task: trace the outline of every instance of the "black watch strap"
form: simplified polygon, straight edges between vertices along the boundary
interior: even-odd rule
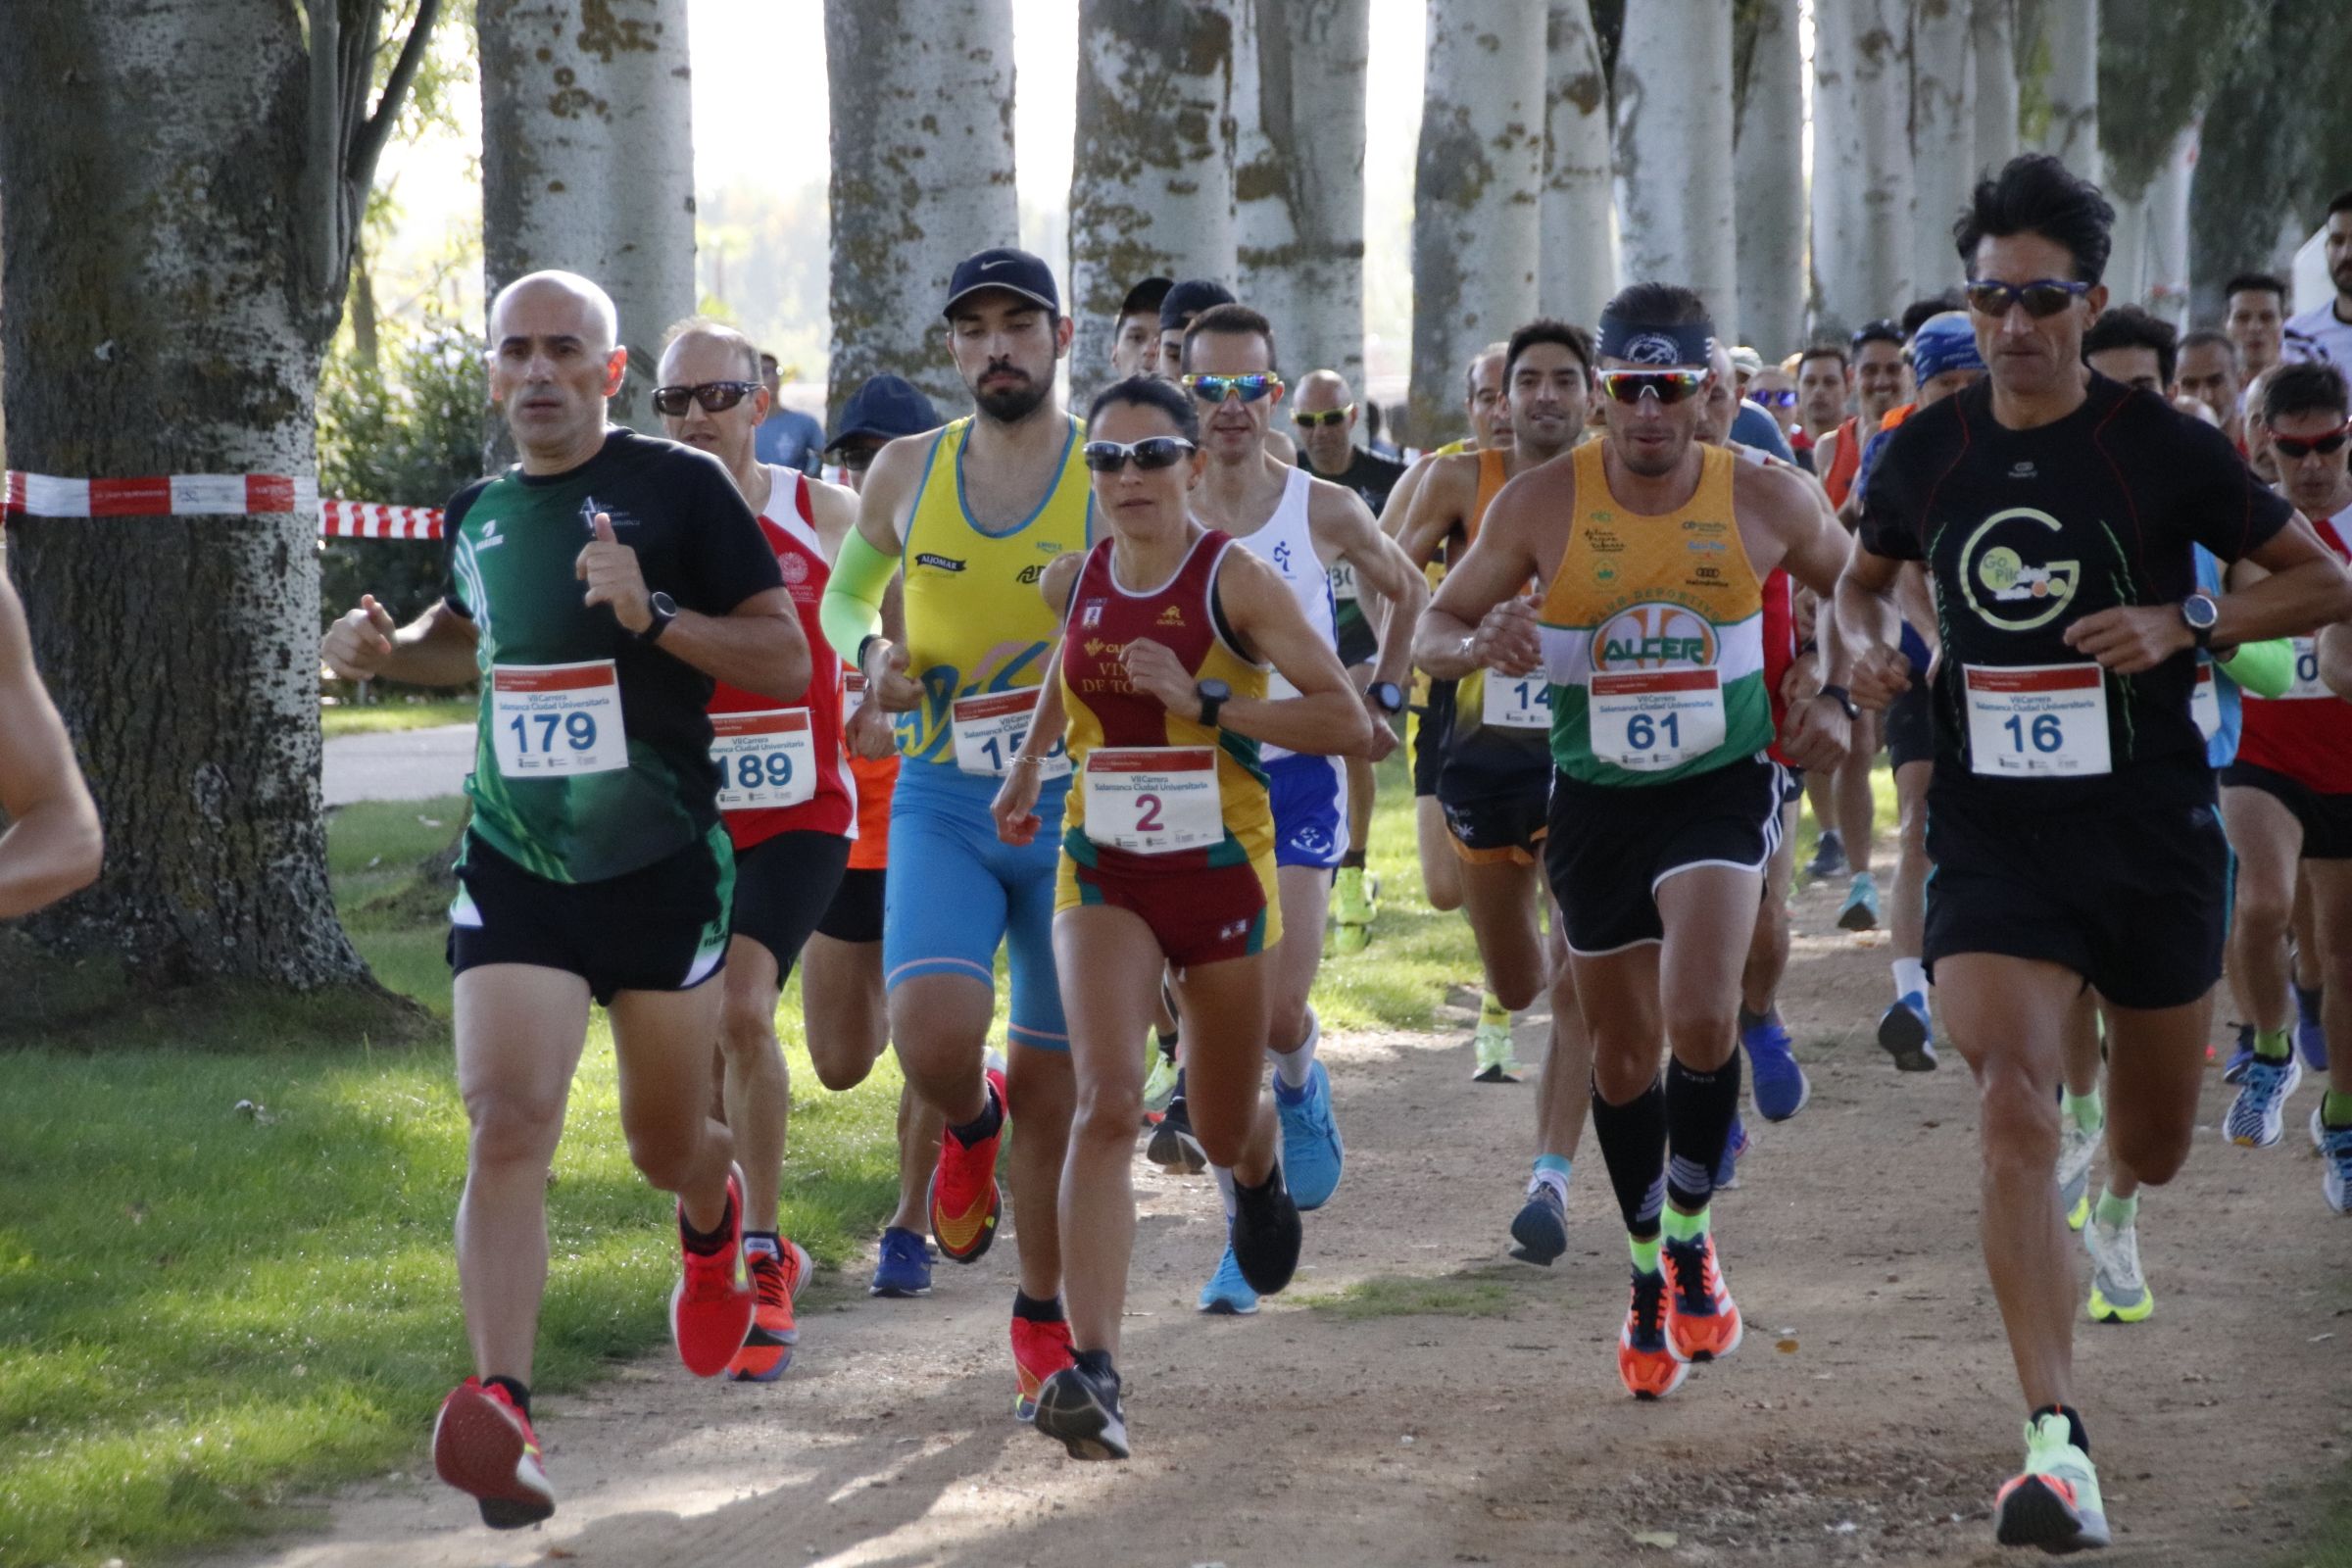
[[[1859,710],[1847,688],[1839,685],[1826,684],[1818,690],[1817,696],[1826,697],[1837,703],[1850,720],[1858,718]]]
[[[1211,728],[1218,727],[1220,711],[1227,698],[1227,693],[1221,690],[1214,691],[1207,689],[1211,683],[1203,682],[1196,687],[1196,695],[1200,705],[1200,724]]]

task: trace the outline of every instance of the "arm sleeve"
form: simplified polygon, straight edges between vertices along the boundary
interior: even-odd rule
[[[829,642],[844,660],[856,663],[862,639],[881,630],[881,606],[889,584],[900,564],[900,559],[874,548],[854,526],[843,538],[820,607],[820,623]]]
[[[2258,697],[2278,698],[2293,684],[2295,657],[2291,641],[2285,638],[2242,645],[2216,663],[2240,688]]]
[[[756,594],[784,586],[774,553],[741,493],[714,459],[697,457],[698,480],[692,510],[693,522],[686,531],[682,577],[687,593],[680,596],[682,607],[714,616],[725,616]]]

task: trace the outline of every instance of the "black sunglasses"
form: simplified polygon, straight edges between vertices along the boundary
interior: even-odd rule
[[[1972,280],[1963,292],[1971,311],[1991,318],[2005,317],[2013,304],[2022,304],[2030,317],[2038,319],[2050,318],[2067,309],[2077,299],[2086,294],[2093,285],[2076,280],[2042,279],[2017,285],[1991,280]]]
[[[1192,442],[1177,437],[1152,437],[1129,444],[1102,441],[1089,442],[1082,449],[1082,460],[1092,471],[1116,474],[1131,461],[1139,469],[1147,471],[1169,468],[1197,450]]]
[[[652,396],[655,409],[662,416],[676,417],[685,415],[691,402],[699,404],[705,412],[715,414],[731,409],[762,386],[759,381],[722,380],[692,385],[668,385],[656,388]]]
[[[2291,461],[2297,461],[2314,454],[2332,455],[2341,450],[2352,437],[2352,425],[2315,438],[2297,438],[2272,434],[2272,444],[2280,456]]]

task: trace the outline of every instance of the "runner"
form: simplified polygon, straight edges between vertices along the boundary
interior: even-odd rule
[[[1352,489],[1376,517],[1384,515],[1394,489],[1404,473],[1404,465],[1374,456],[1353,443],[1358,412],[1345,378],[1333,370],[1314,370],[1301,380],[1292,417],[1299,432],[1298,466],[1314,476]],[[1352,756],[1346,759],[1349,839],[1338,870],[1333,894],[1334,943],[1339,954],[1359,953],[1369,944],[1371,925],[1377,913],[1378,878],[1364,869],[1375,797],[1375,773],[1370,761]],[[1381,638],[1364,613],[1351,566],[1342,564],[1331,572],[1340,657],[1359,690],[1369,685]]]
[[[1042,1380],[1069,1363],[1054,1203],[1075,1092],[1051,947],[1052,846],[1013,852],[997,842],[987,808],[1027,725],[1056,628],[1035,586],[1055,557],[1086,544],[1092,516],[1078,452],[1083,428],[1055,401],[1053,378],[1072,335],[1051,269],[1030,253],[1004,247],[973,254],[956,268],[945,309],[948,345],[976,409],[936,434],[892,440],[874,460],[861,494],[858,529],[844,544],[824,599],[824,625],[834,649],[858,658],[870,699],[897,713],[902,768],[894,799],[883,936],[892,1036],[910,1085],[947,1119],[928,1202],[933,1239],[953,1262],[975,1262],[993,1245],[1002,1203],[994,1167],[1009,1104],[1022,1112],[1010,1158],[1020,1265],[1010,1323],[1019,1417],[1029,1414]],[[994,960],[1001,945],[1010,953],[1009,1074],[983,1058],[995,1007]],[[884,591],[904,557],[906,644],[881,633]],[[1039,809],[1056,832],[1067,774],[1048,782]]]
[[[522,458],[517,466],[462,490],[444,509],[451,568],[445,599],[402,628],[369,597],[328,629],[321,654],[339,677],[447,686],[483,682],[479,736],[450,936],[457,1077],[472,1128],[457,1238],[461,1291],[475,1370],[443,1403],[432,1443],[438,1475],[477,1498],[485,1525],[513,1529],[548,1518],[555,1506],[528,1413],[532,1353],[548,1265],[546,1181],[594,999],[610,1010],[628,1152],[652,1185],[675,1193],[684,1275],[671,1299],[669,1324],[682,1360],[699,1377],[724,1372],[753,1325],[755,1296],[739,1275],[744,1192],[727,1126],[710,1117],[722,988],[704,984],[724,964],[735,864],[717,808],[711,726],[703,710],[716,678],[784,703],[802,701],[811,662],[773,554],[722,466],[707,456],[605,422],[627,364],[610,297],[585,277],[543,270],[510,284],[492,304],[489,383]]]
[[[22,603],[4,568],[0,566],[0,809],[10,826],[0,833],[0,919],[12,919],[31,913],[92,883],[100,872],[105,845],[98,813],[74,760],[71,740],[35,667]]]
[[[1331,753],[1368,748],[1378,728],[1325,638],[1304,619],[1285,578],[1187,514],[1204,468],[1195,401],[1162,381],[1139,377],[1108,388],[1090,409],[1087,456],[1107,536],[1090,551],[1074,582],[1048,580],[1068,615],[1057,674],[994,807],[1005,842],[1026,844],[1042,824],[1034,809],[1046,762],[1063,746],[1084,783],[1071,799],[1061,852],[1054,933],[1082,1096],[1059,1196],[1076,1359],[1040,1394],[1036,1426],[1079,1459],[1125,1459],[1129,1450],[1115,1361],[1135,1222],[1130,1174],[1143,1073],[1132,1044],[1157,1010],[1163,968],[1179,969],[1197,1132],[1216,1166],[1233,1174],[1228,1254],[1252,1292],[1278,1293],[1296,1270],[1302,1231],[1278,1156],[1277,1119],[1261,1091],[1261,1053],[1282,919],[1275,865],[1276,824],[1258,750],[1269,739]],[[1283,674],[1290,697],[1271,696],[1266,662]]]
[[[2319,355],[2352,375],[2352,188],[2346,188],[2331,198],[2324,222],[2323,250],[2331,290],[2329,295],[2285,322],[2285,331],[2315,346]]]
[[[1852,390],[1849,351],[1842,343],[1815,343],[1800,352],[1796,372],[1798,421],[1805,438],[1797,447],[1799,462],[1818,476],[1825,471],[1819,460],[1824,454],[1821,443],[1841,424]]]
[[[803,946],[836,895],[857,826],[857,804],[842,748],[840,661],[824,643],[815,613],[831,559],[855,519],[856,500],[849,492],[755,458],[756,432],[767,411],[767,390],[758,382],[758,348],[739,331],[704,318],[690,318],[668,328],[653,400],[669,438],[717,458],[757,515],[811,650],[812,671],[804,701],[789,707],[719,680],[708,704],[714,730],[712,758],[721,774],[718,799],[736,865],[718,1041],[720,1110],[733,1135],[744,1185],[744,1257],[758,1299],[754,1327],[726,1371],[736,1381],[772,1382],[789,1367],[799,1336],[793,1306],[812,1268],[806,1250],[779,1231],[778,1195],[788,1128],[791,1086],[774,1026],[782,988]]]
[[[1160,355],[1159,307],[1175,285],[1174,280],[1153,275],[1134,285],[1125,296],[1115,321],[1109,361],[1114,379],[1154,372]]]
[[[1925,562],[1941,613],[1929,846],[1935,863],[1924,944],[1950,1034],[1978,1078],[1984,1156],[1982,1238],[2028,1407],[2026,1466],[1996,1500],[1996,1539],[2060,1551],[2108,1544],[2109,1531],[2071,1375],[2072,1277],[2055,1183],[2063,1023],[2086,985],[2113,1008],[2110,1158],[2144,1183],[2169,1181],[2187,1153],[2225,915],[2226,855],[2203,740],[2190,715],[2194,649],[2308,630],[2352,609],[2352,584],[2286,506],[2255,484],[2218,432],[2082,366],[2081,334],[2102,308],[2112,208],[2051,156],[2032,154],[1980,184],[1956,232],[1988,380],[1917,415],[1896,432],[1866,490],[1859,546],[1839,587],[1832,680],[1851,669],[1858,696],[1883,707],[1910,682],[1888,593],[1904,561]],[[2218,600],[2195,592],[2193,543],[2229,560],[2247,555],[2277,575]],[[2135,518],[2132,548],[2116,541],[2114,518]]]
[[[1207,310],[1234,303],[1237,296],[1223,284],[1210,280],[1189,280],[1175,284],[1163,299],[1160,310],[1160,347],[1159,375],[1180,385],[1184,376],[1184,346],[1193,323]],[[1298,452],[1289,436],[1268,422],[1261,437],[1267,452],[1285,464],[1297,464]]]
[[[1192,502],[1195,515],[1271,564],[1296,595],[1310,625],[1336,650],[1330,569],[1344,563],[1354,570],[1359,585],[1387,603],[1383,644],[1362,701],[1376,719],[1370,755],[1375,761],[1396,749],[1397,738],[1385,720],[1405,708],[1400,683],[1409,670],[1412,630],[1428,598],[1424,580],[1355,494],[1280,462],[1264,451],[1265,430],[1283,394],[1271,324],[1250,308],[1227,304],[1202,313],[1185,335],[1184,384],[1201,405],[1204,477]],[[1267,1044],[1278,1077],[1276,1101],[1284,1135],[1283,1167],[1300,1209],[1313,1210],[1329,1200],[1343,1175],[1344,1148],[1332,1111],[1329,1072],[1315,1057],[1321,1030],[1308,997],[1322,955],[1321,937],[1335,869],[1348,847],[1344,768],[1332,756],[1298,755],[1270,744],[1260,750],[1273,799],[1282,924],[1294,939],[1276,952]],[[1204,1311],[1251,1311],[1254,1296],[1229,1249],[1199,1303]],[[1292,695],[1279,677],[1270,688],[1277,700]]]
[[[2246,453],[2239,404],[2242,386],[2235,346],[2227,334],[2215,328],[2193,330],[2180,340],[2177,364],[2178,390],[2181,395],[2195,398],[2210,410],[2218,426],[2229,436],[2242,457]]]
[[[845,679],[845,738],[858,794],[858,828],[839,889],[805,948],[802,980],[805,1034],[819,1082],[840,1093],[862,1082],[890,1044],[882,959],[890,815],[900,765],[891,720],[878,702],[867,702],[863,676],[848,672]],[[899,1158],[899,1201],[881,1236],[869,1295],[892,1298],[920,1297],[930,1290],[932,1257],[925,1238],[927,1183],[936,1164],[943,1122],[939,1111],[902,1082],[896,1125]],[[844,407],[840,429],[830,447],[853,493],[861,493],[872,460],[889,441],[935,430],[942,422],[928,397],[896,375],[877,375],[863,383]],[[881,610],[885,635],[905,643],[903,579],[893,576]]]
[[[1479,539],[1441,589],[1416,644],[1416,660],[1442,679],[1484,667],[1517,680],[1542,668],[1550,690],[1554,779],[1544,853],[1593,1056],[1592,1115],[1629,1236],[1634,1286],[1617,1356],[1621,1380],[1638,1397],[1661,1397],[1681,1386],[1690,1362],[1729,1355],[1741,1342],[1741,1317],[1720,1276],[1708,1207],[1740,1095],[1736,1027],[1740,975],[1780,821],[1784,770],[1761,755],[1774,737],[1762,672],[1761,581],[1784,563],[1797,583],[1827,593],[1847,544],[1801,476],[1696,443],[1714,333],[1700,298],[1684,288],[1645,282],[1620,292],[1603,312],[1599,346],[1606,436],[1514,478],[1490,506]],[[1783,745],[1803,765],[1836,764],[1849,729],[1842,691],[1831,688],[1792,711]],[[1529,576],[1540,578],[1542,610],[1518,596]]]

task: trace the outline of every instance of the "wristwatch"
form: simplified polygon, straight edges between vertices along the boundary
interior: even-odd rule
[[[1196,684],[1196,695],[1201,708],[1198,722],[1204,726],[1213,728],[1218,726],[1218,714],[1224,703],[1230,700],[1233,694],[1229,683],[1216,679],[1202,679]]]
[[[1366,687],[1365,696],[1385,713],[1393,715],[1402,710],[1405,705],[1404,696],[1396,683],[1388,681],[1374,681]]]
[[[2180,612],[2183,622],[2191,632],[2196,650],[2209,653],[2213,631],[2218,619],[2218,602],[2210,595],[2200,591],[2189,594],[2181,603]]]
[[[649,608],[652,617],[645,629],[637,634],[638,640],[647,644],[654,644],[677,615],[678,608],[672,598],[664,592],[655,591],[649,595]]]
[[[1859,710],[1847,688],[1839,685],[1824,684],[1814,696],[1828,698],[1839,706],[1849,720],[1858,719]]]

